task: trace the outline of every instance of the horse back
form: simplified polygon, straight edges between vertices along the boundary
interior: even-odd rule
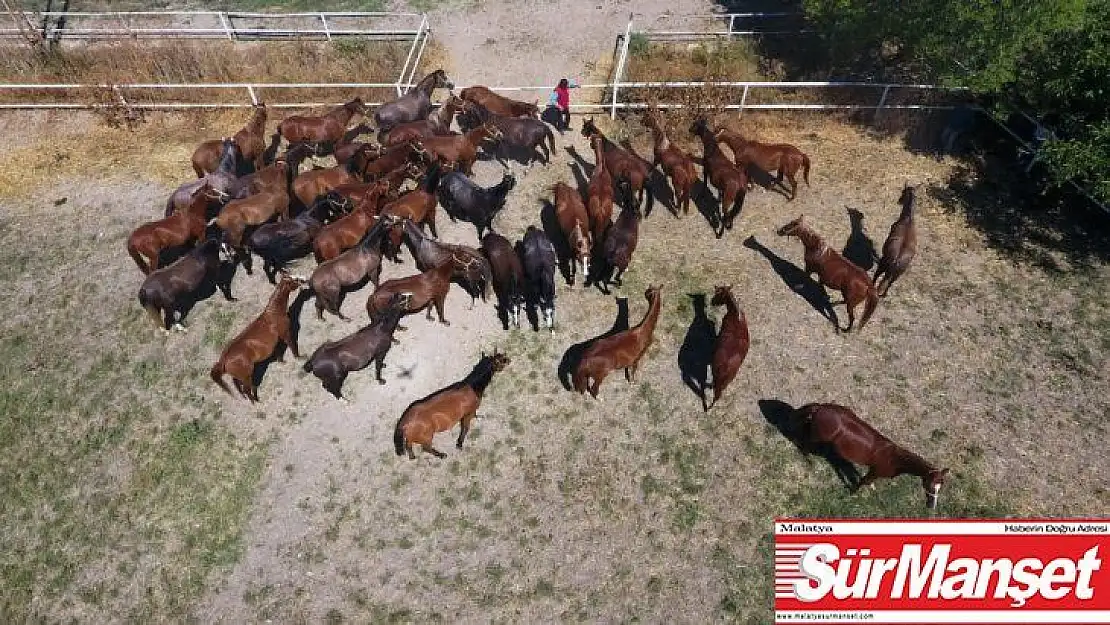
[[[450,429],[465,416],[476,412],[480,404],[480,397],[468,386],[463,385],[444,389],[423,400],[416,403],[409,407],[402,416],[402,424],[420,421],[432,426],[435,432],[442,432]]]

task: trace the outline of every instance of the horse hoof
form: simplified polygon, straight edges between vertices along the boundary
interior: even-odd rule
[[[378,380],[379,385],[385,385],[386,383],[386,381],[384,380]]]
[[[445,326],[450,326],[451,324],[449,321],[445,320],[441,320],[441,324]]]

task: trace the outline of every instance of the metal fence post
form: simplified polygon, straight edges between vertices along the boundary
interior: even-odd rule
[[[873,117],[873,122],[878,118],[881,111],[884,107],[890,90],[892,86],[888,84],[884,87],[881,98],[875,112],[875,114]]]
[[[251,85],[247,85],[246,88],[248,91],[251,101],[252,105],[258,105],[259,101],[253,88]]]
[[[225,12],[218,12],[217,14],[226,35],[229,40],[234,40],[235,38],[233,31],[230,24],[228,16]]]
[[[325,13],[320,13],[319,16],[321,20],[327,40],[331,42],[332,38],[328,25]]]
[[[742,117],[746,100],[748,96],[750,85],[745,84],[740,105],[739,104],[738,118]]]
[[[623,73],[629,49],[631,35],[632,33],[631,29],[633,24],[633,15],[630,14],[629,21],[626,27],[621,54],[618,60],[618,63],[614,73],[614,77],[612,85],[612,99],[610,113],[611,119],[615,119],[618,105],[618,94],[619,84],[623,78]]]
[[[733,34],[734,28],[735,14],[730,14],[729,18],[728,35],[728,39],[731,40]]]

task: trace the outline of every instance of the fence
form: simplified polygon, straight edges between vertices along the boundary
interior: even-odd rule
[[[342,37],[356,37],[386,39],[416,39],[427,28],[426,15],[419,13],[356,12],[257,13],[210,11],[137,11],[133,12],[23,12],[22,17],[26,27],[0,27],[0,38],[22,38],[28,30],[38,32],[46,41],[119,39],[124,38],[186,38],[244,40],[284,39],[331,39]],[[278,23],[291,25],[275,28]]]
[[[668,28],[673,24],[681,25],[694,23],[697,27],[679,30],[649,27],[635,33],[649,40],[692,40],[725,38],[730,39],[735,36],[790,35],[811,32],[796,25],[802,13],[792,12],[745,12],[743,13],[723,13],[665,16],[657,19],[661,22],[665,22]],[[720,25],[717,29],[705,28],[706,25]],[[775,25],[772,29],[767,26],[768,22]]]

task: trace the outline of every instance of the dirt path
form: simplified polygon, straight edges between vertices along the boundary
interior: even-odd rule
[[[505,337],[489,305],[469,310],[469,299],[456,288],[447,301],[448,328],[415,316],[406,323],[411,328],[389,354],[384,388],[375,383],[369,370],[351,375],[344,390],[353,403],[347,407],[333,400],[311,376],[302,378],[289,366],[273,368],[262,395],[271,395],[260,407],[269,418],[287,415],[294,424],[276,445],[245,536],[246,552],[237,567],[194,612],[204,622],[242,623],[272,618],[277,622],[318,621],[336,607],[355,604],[375,615],[374,605],[390,606],[412,591],[418,580],[397,572],[420,564],[439,575],[451,576],[458,563],[408,562],[417,553],[397,550],[410,540],[392,528],[389,520],[362,517],[372,508],[366,504],[389,494],[400,505],[441,500],[434,476],[446,470],[445,463],[399,462],[390,450],[393,424],[408,403],[465,376],[482,351]],[[482,3],[474,8],[447,7],[430,15],[437,41],[449,52],[450,73],[456,84],[553,85],[562,75],[590,80],[599,60],[611,55],[616,34],[622,31],[633,4],[626,2],[513,2]],[[589,154],[588,146],[576,131],[557,138],[556,165],[519,170],[519,183],[496,225],[508,237],[519,238],[527,224],[539,224],[538,212],[544,188],[560,178],[569,180],[567,145],[574,145],[581,154]],[[349,325],[329,317],[324,323],[316,320],[310,303],[303,318],[300,345],[307,355],[320,344],[355,330],[365,316],[364,306],[368,288],[347,297],[342,310],[355,320]],[[636,11],[650,20],[667,11],[705,12],[706,2],[684,0],[680,3],[657,1],[635,3]],[[475,231],[469,224],[452,224],[442,211],[437,222],[443,240],[476,245]],[[500,180],[501,168],[486,161],[475,168],[478,183],[489,186]],[[441,600],[435,610],[479,621],[483,612]],[[423,506],[402,512],[429,526],[437,520],[437,510]],[[400,265],[387,264],[382,279],[415,273],[410,256]],[[224,397],[225,411],[248,419],[256,410]],[[365,593],[352,600],[351,585],[343,580],[360,580]],[[350,548],[366,541],[379,548],[368,551]],[[541,333],[523,340],[548,340]],[[341,519],[354,519],[350,526],[342,526]],[[506,429],[504,422],[489,427]]]

